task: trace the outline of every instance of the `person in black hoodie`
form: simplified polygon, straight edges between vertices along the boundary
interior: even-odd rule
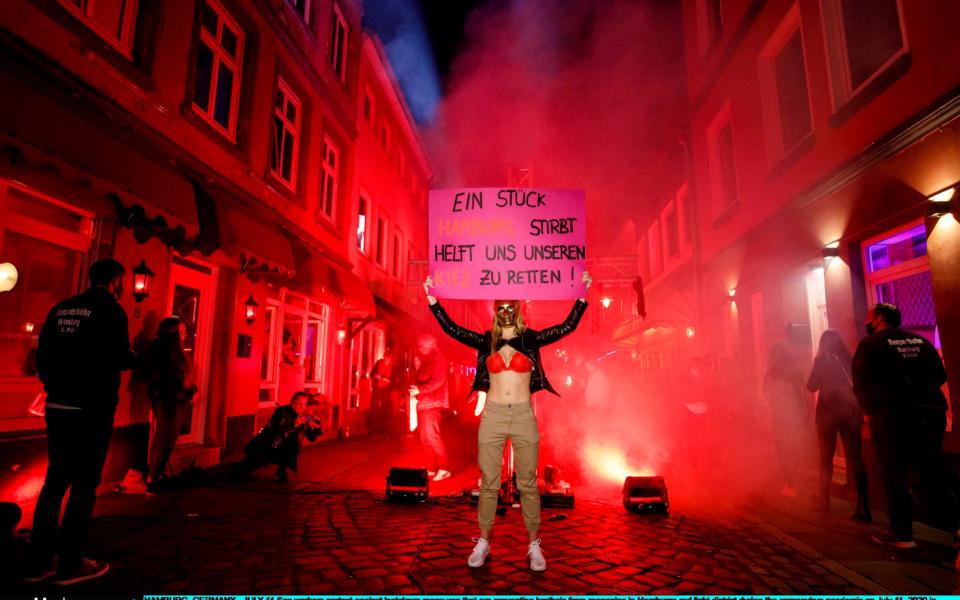
[[[55,576],[57,584],[67,585],[102,576],[110,569],[108,563],[83,557],[86,531],[90,521],[113,427],[114,416],[119,399],[120,373],[131,367],[134,359],[130,346],[127,315],[118,302],[122,296],[125,267],[114,259],[103,259],[94,263],[89,270],[90,287],[83,293],[59,303],[51,309],[40,332],[37,356],[37,370],[47,395],[45,413],[48,449],[48,468],[35,510],[30,556],[25,581],[36,582]],[[61,527],[59,553],[56,544],[61,503],[68,487],[70,491]]]
[[[300,450],[302,435],[314,442],[322,433],[320,422],[313,415],[304,414],[310,395],[300,390],[293,395],[289,404],[276,408],[270,419],[244,448],[245,456],[234,468],[232,475],[236,477],[242,477],[259,467],[272,463],[277,465],[276,477],[282,482],[286,482],[288,478],[287,469],[297,471],[297,461]]]
[[[166,466],[180,432],[181,424],[191,406],[190,402],[198,389],[193,382],[193,363],[182,346],[187,332],[185,323],[175,316],[163,318],[159,326],[157,337],[152,341],[148,353],[147,368],[148,390],[155,422],[155,429],[150,449],[148,483],[154,489],[159,479],[164,476]]]
[[[870,425],[888,496],[889,531],[873,537],[875,541],[902,548],[913,548],[911,499],[909,483],[911,469],[918,475],[932,502],[937,503],[938,523],[957,537],[957,510],[955,498],[945,485],[942,455],[942,445],[945,433],[947,403],[941,387],[947,380],[945,368],[935,347],[920,335],[901,329],[902,315],[899,309],[889,304],[881,303],[868,310],[866,326],[867,335],[859,344],[853,359],[852,371],[854,392],[865,413],[870,416]]]
[[[819,392],[815,419],[819,443],[819,491],[817,502],[819,508],[828,512],[830,507],[830,491],[833,473],[833,462],[838,434],[843,445],[847,469],[855,483],[857,495],[857,506],[852,518],[869,524],[872,520],[869,500],[867,475],[862,456],[861,428],[863,421],[863,414],[854,395],[850,371],[852,356],[840,333],[829,328],[821,336],[818,352],[806,385],[809,392]]]

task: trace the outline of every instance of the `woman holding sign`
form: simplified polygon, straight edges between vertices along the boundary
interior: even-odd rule
[[[478,511],[480,534],[467,562],[470,567],[481,567],[490,551],[490,534],[494,521],[501,481],[501,468],[506,440],[510,439],[514,454],[517,485],[520,491],[523,519],[529,535],[528,557],[531,570],[542,571],[547,568],[538,537],[540,522],[540,503],[536,471],[538,461],[539,433],[531,402],[532,393],[543,390],[557,394],[543,372],[540,348],[557,341],[575,330],[587,307],[586,298],[578,299],[564,323],[539,331],[527,328],[520,310],[520,301],[494,301],[494,319],[491,329],[482,334],[462,327],[453,322],[431,292],[432,280],[429,276],[424,284],[429,305],[443,332],[478,351],[478,363],[473,389],[486,392],[486,402],[478,434],[478,461],[482,474]],[[593,279],[584,271],[582,279],[588,290]]]

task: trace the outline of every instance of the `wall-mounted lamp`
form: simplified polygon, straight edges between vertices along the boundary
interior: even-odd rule
[[[255,300],[250,294],[244,305],[245,309],[244,311],[246,323],[251,326],[255,321],[257,317],[259,304]]]
[[[691,338],[695,337],[696,333],[696,331],[694,327],[690,326],[685,328],[685,334],[687,338]]]
[[[736,287],[733,287],[728,289],[728,301],[732,301],[731,302],[735,300],[736,292]]]
[[[822,251],[822,257],[825,263],[828,262],[834,258],[839,258],[839,242],[834,242],[824,247]]]
[[[337,344],[342,346],[346,338],[347,333],[345,328],[342,326],[337,329],[336,336],[337,334]]]
[[[601,303],[604,308],[609,308],[609,307],[612,302],[612,298],[606,296],[601,299]]]
[[[12,290],[16,285],[18,278],[18,272],[16,268],[12,263],[6,262],[0,264],[0,292],[4,292]]]
[[[143,258],[140,264],[132,270],[133,278],[133,289],[132,293],[137,303],[134,313],[135,318],[140,318],[140,309],[139,305],[143,300],[149,296],[152,290],[152,284],[155,273],[147,266]]]
[[[956,199],[954,198],[955,188],[949,188],[929,197],[929,201],[927,204],[927,217],[936,219],[951,213],[956,213],[958,208]]]

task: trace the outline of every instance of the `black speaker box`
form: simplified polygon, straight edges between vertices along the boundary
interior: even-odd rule
[[[429,494],[429,477],[425,468],[413,468],[391,467],[386,480],[386,497],[391,500],[425,500]]]

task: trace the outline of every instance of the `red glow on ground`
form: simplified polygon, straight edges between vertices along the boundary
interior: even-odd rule
[[[585,451],[586,462],[593,470],[604,478],[615,483],[622,483],[627,476],[651,476],[655,474],[653,470],[647,467],[634,467],[629,465],[624,454],[619,450],[592,445],[588,445]]]

